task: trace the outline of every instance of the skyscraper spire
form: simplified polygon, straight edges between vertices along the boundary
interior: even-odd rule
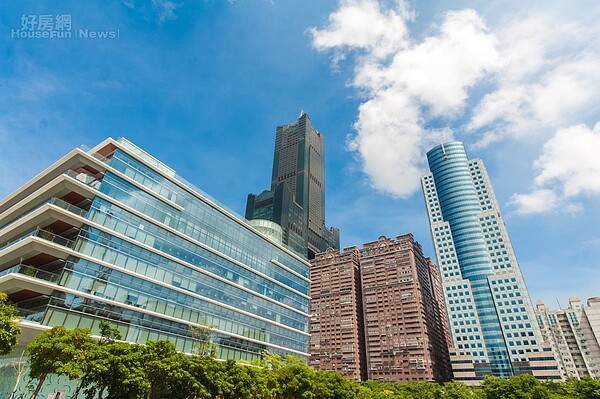
[[[440,139],[441,147],[444,157],[444,159],[447,159],[447,157],[444,144],[444,133],[445,131],[443,129],[439,131],[440,135]]]
[[[246,219],[264,219],[273,221],[283,228],[283,242],[298,253],[302,253],[309,259],[313,259],[316,253],[323,252],[329,247],[339,249],[339,230],[325,227],[325,209],[324,136],[313,128],[308,115],[301,109],[300,117],[294,123],[278,126],[276,132],[274,156],[271,183],[271,189],[258,195],[249,194],[246,209]]]

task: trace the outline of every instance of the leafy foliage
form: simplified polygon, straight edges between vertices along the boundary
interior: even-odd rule
[[[143,367],[142,346],[118,342],[106,342],[98,345],[98,355],[90,365],[88,372],[82,379],[82,385],[86,387],[86,398],[91,399],[95,397],[102,398],[106,391],[108,398],[142,398],[150,388],[150,384],[147,380],[145,371]]]
[[[496,377],[487,377],[482,386],[484,397],[486,399],[549,399],[549,393],[539,380],[528,374],[523,374],[508,379],[504,379]]]
[[[190,327],[194,341],[194,353],[200,356],[205,356],[216,357],[216,345],[213,341],[212,333],[212,329],[219,327],[215,325],[205,326],[191,326]]]
[[[64,375],[72,379],[79,379],[85,371],[89,364],[96,355],[95,351],[97,344],[90,336],[91,331],[87,329],[80,329],[68,330],[60,325],[40,334],[31,342],[27,346],[27,353],[30,359],[30,367],[29,374],[32,379],[38,380],[37,386],[33,394],[32,399],[36,397],[48,374]]]
[[[266,352],[252,365],[244,365],[231,360],[222,362],[213,358],[211,352],[189,356],[178,352],[174,344],[168,341],[148,341],[144,346],[119,342],[120,332],[108,323],[101,325],[102,340],[92,340],[88,329],[67,330],[63,327],[56,327],[39,335],[28,347],[31,364],[30,376],[38,381],[38,388],[49,373],[62,375],[81,381],[76,393],[82,388],[86,399],[209,399],[213,398],[226,399],[568,399],[600,399],[600,381],[591,379],[571,380],[564,382],[542,382],[526,374],[506,379],[487,377],[481,387],[473,388],[458,382],[448,382],[442,385],[430,382],[390,383],[367,381],[360,383],[347,379],[332,371],[316,371],[304,364],[304,360],[289,356],[284,359],[277,355]],[[35,389],[32,399],[39,392]]]
[[[15,306],[7,301],[7,294],[3,292],[0,292],[0,355],[5,355],[9,353],[14,345],[16,345],[18,339],[18,335],[22,332],[19,326],[19,319],[17,315],[17,310]]]
[[[100,327],[101,341],[113,341],[122,339],[122,335],[118,328],[114,327],[106,320],[102,320],[100,323]]]

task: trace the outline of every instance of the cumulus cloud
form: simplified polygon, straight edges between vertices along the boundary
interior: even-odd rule
[[[164,0],[152,0],[152,4],[153,8],[157,11],[159,20],[161,22],[168,20],[173,20],[177,18],[175,11],[182,5],[174,1]]]
[[[365,51],[376,60],[385,58],[407,45],[408,31],[405,21],[413,17],[413,15],[403,2],[398,2],[395,8],[385,10],[380,7],[378,1],[372,0],[365,1],[345,1],[340,8],[329,16],[328,27],[321,31],[314,28],[310,30],[313,35],[313,45],[320,50],[335,50],[337,61],[349,51],[360,49]]]
[[[414,16],[403,1],[397,1],[387,8],[374,0],[342,1],[338,10],[330,15],[327,26],[323,29],[311,28],[314,48],[332,52],[334,62],[353,55],[355,64],[354,77],[350,83],[364,96],[364,101],[360,106],[355,124],[356,134],[348,141],[348,149],[356,153],[366,174],[375,188],[394,196],[407,197],[419,189],[419,175],[424,173],[424,152],[438,139],[426,125],[430,119],[453,120],[461,116],[467,102],[468,92],[487,72],[494,69],[498,58],[495,36],[488,33],[483,19],[473,10],[451,11],[444,15],[441,24],[433,29],[433,33],[418,42],[410,38],[407,24]]]
[[[534,162],[534,167],[540,171],[535,180],[536,184],[541,185],[557,183],[566,197],[570,197],[584,193],[585,194],[600,195],[600,122],[591,129],[583,124],[559,130],[553,138],[545,144],[541,156]]]
[[[595,40],[590,39],[597,27],[583,27],[578,24],[562,20],[560,15],[547,13],[538,15],[527,15],[519,20],[497,27],[496,34],[499,41],[500,62],[494,75],[495,87],[488,91],[474,108],[470,120],[465,127],[465,131],[474,133],[479,147],[484,147],[494,142],[508,138],[526,139],[534,135],[549,136],[558,128],[579,122],[595,108],[600,101],[600,52]]]
[[[575,212],[581,209],[580,205],[572,202],[577,196],[600,196],[600,132],[600,122],[592,128],[582,124],[558,130],[554,136],[543,146],[542,153],[533,165],[537,172],[534,182],[535,188],[530,194],[514,194],[512,200],[518,213],[525,214],[544,212],[555,208],[559,205],[568,212]]]
[[[342,0],[323,28],[310,28],[313,45],[317,50],[330,53],[335,67],[345,58],[355,67],[349,83],[362,97],[354,127],[356,131],[348,140],[347,148],[356,154],[364,172],[375,188],[392,196],[407,197],[419,189],[419,175],[425,172],[424,153],[440,139],[438,128],[446,131],[446,139],[456,135],[469,146],[481,148],[505,139],[549,141],[535,167],[539,174],[530,194],[515,194],[511,201],[521,213],[545,212],[558,207],[576,212],[579,206],[567,199],[573,191],[588,195],[594,184],[584,189],[577,179],[587,180],[589,168],[576,162],[568,167],[569,179],[552,168],[546,157],[563,135],[576,135],[575,143],[581,139],[580,124],[596,117],[600,107],[600,45],[596,38],[600,31],[594,19],[579,15],[564,16],[555,2],[543,12],[524,9],[510,18],[497,17],[489,28],[481,16],[473,9],[449,11],[437,16],[439,23],[428,28],[425,35],[411,31],[416,13],[410,10],[405,1]],[[588,7],[591,14],[599,8],[591,2]]]
[[[528,214],[543,213],[554,209],[558,206],[559,202],[557,195],[552,189],[538,189],[526,194],[513,194],[510,200],[510,204],[516,207],[517,214]]]

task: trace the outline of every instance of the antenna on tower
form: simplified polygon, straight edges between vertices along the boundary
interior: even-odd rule
[[[444,158],[445,160],[448,157],[445,150],[444,141],[444,129],[440,130],[440,136],[441,146]]]
[[[300,112],[300,116],[301,118],[304,114],[304,112],[302,108],[301,108]]]
[[[562,308],[559,301],[558,297],[556,297],[557,305],[558,303],[559,310],[562,310]]]

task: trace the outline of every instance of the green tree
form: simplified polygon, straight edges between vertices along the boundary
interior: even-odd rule
[[[223,399],[251,399],[255,393],[255,380],[256,376],[251,368],[247,366],[237,364],[234,360],[228,360],[223,363],[223,369],[226,381],[224,385],[225,387],[223,394]]]
[[[345,378],[339,373],[331,371],[315,371],[313,384],[314,396],[320,399],[352,399],[356,398],[358,390],[358,384],[355,383]]]
[[[200,356],[209,356],[215,358],[216,356],[216,343],[213,342],[213,333],[212,329],[219,327],[215,325],[206,326],[202,325],[200,326],[190,326],[191,331],[194,342],[193,349],[194,347],[194,353]]]
[[[254,394],[256,398],[271,399],[276,397],[281,394],[281,388],[279,384],[279,381],[273,370],[263,367],[257,367],[252,369],[254,373]]]
[[[80,349],[78,358],[77,359],[77,373],[72,374],[71,378],[78,378],[79,381],[75,390],[70,399],[77,399],[80,392],[84,385],[85,378],[90,372],[94,364],[97,360],[103,354],[100,349],[100,345],[98,341],[90,339],[88,343]]]
[[[212,398],[223,397],[224,393],[229,389],[223,364],[208,356],[191,356],[189,359],[189,371],[204,389],[199,389],[203,392],[206,392],[206,396],[202,396],[198,395],[198,398],[205,397]]]
[[[284,366],[285,362],[280,355],[276,354],[272,354],[266,350],[261,351],[261,357],[253,362],[254,365],[272,370],[276,370]]]
[[[543,384],[548,391],[551,399],[568,399],[577,398],[578,396],[576,392],[575,380],[569,379],[571,380],[557,382],[553,381],[544,381]]]
[[[314,370],[305,365],[297,364],[289,365],[274,371],[278,379],[283,397],[287,399],[311,399],[314,397],[313,388]]]
[[[538,380],[529,374],[523,374],[506,379],[491,376],[486,377],[482,386],[482,391],[485,399],[547,399],[550,397],[548,389]]]
[[[143,399],[150,388],[144,368],[143,353],[143,347],[139,345],[120,342],[106,342],[98,346],[98,355],[83,378],[82,384],[85,388],[86,399],[103,398],[106,391],[108,399]]]
[[[474,399],[478,397],[474,390],[463,383],[457,382],[451,381],[453,382],[446,382],[443,386],[442,391],[444,399]]]
[[[96,342],[91,338],[89,329],[80,329],[68,330],[61,326],[57,326],[40,334],[31,342],[27,346],[27,351],[30,361],[30,369],[29,374],[31,378],[39,381],[32,395],[31,399],[35,399],[45,380],[48,374],[64,375],[72,379],[79,379],[85,370],[93,352]]]
[[[575,389],[575,391],[579,398],[584,399],[600,399],[600,380],[587,377],[580,380],[573,382]]]
[[[108,371],[112,371],[108,366],[110,363],[120,359],[113,356],[110,349],[114,349],[111,345],[117,340],[121,339],[121,334],[118,328],[112,326],[110,322],[103,320],[100,323],[100,333],[101,337],[91,349],[88,360],[85,364],[84,370],[76,389],[70,399],[76,399],[83,388],[87,398],[91,398],[97,394],[101,398],[108,384],[106,380]]]
[[[100,322],[100,326],[101,342],[111,342],[117,340],[122,340],[122,335],[120,331],[117,327],[113,327],[111,323],[105,319]]]
[[[159,341],[148,341],[143,350],[143,361],[147,379],[150,384],[150,388],[147,397],[150,398],[159,398],[169,393],[169,386],[172,379],[176,378],[180,370],[182,361],[180,355],[177,351],[175,345],[171,342],[164,339]]]
[[[179,352],[173,353],[164,352],[167,356],[157,359],[154,367],[158,367],[162,377],[162,381],[158,386],[154,385],[148,397],[155,398],[183,399],[194,398],[204,398],[208,397],[208,392],[204,386],[196,379],[191,369],[191,358]],[[159,343],[165,341],[157,341]]]
[[[368,389],[370,396],[367,396],[371,399],[394,399],[402,397],[400,393],[401,388],[399,384],[383,383],[378,381],[368,380],[362,382],[361,385],[364,388]]]
[[[372,391],[367,387],[357,383],[355,385],[354,383],[355,396],[353,396],[357,399],[371,399],[372,397]]]
[[[312,389],[313,383],[314,370],[305,365],[305,359],[288,355],[283,360],[280,355],[271,353],[265,350],[261,353],[261,358],[253,362],[257,366],[261,367],[264,371],[258,374],[261,379],[262,395],[266,398],[282,397],[288,399],[294,399],[298,398],[309,399],[313,397]]]
[[[21,332],[21,329],[19,325],[20,320],[17,314],[17,310],[16,306],[9,302],[8,302],[6,293],[0,291],[0,355],[5,355],[9,353],[18,340],[18,336]]]
[[[440,399],[444,396],[444,391],[441,385],[434,383],[423,381],[419,381],[417,382],[410,382],[397,387],[403,394],[402,396],[409,398],[430,399]]]

